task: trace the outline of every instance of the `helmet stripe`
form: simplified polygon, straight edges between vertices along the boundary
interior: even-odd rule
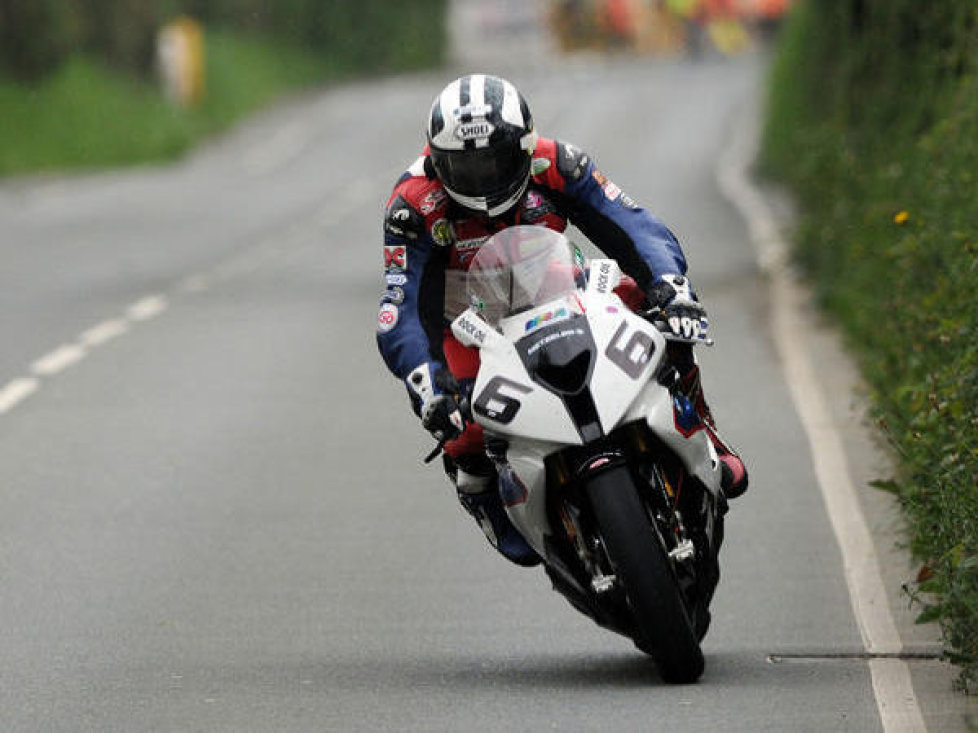
[[[449,121],[454,120],[454,112],[460,107],[461,85],[462,80],[455,80],[444,89],[432,107],[437,107],[437,112],[433,111],[429,129],[430,141],[440,147],[448,149],[458,149],[462,147],[459,141],[455,139],[451,133],[454,124]],[[435,130],[437,122],[441,123]]]
[[[481,74],[475,74],[470,77],[470,95],[469,104],[475,108],[483,108],[487,101],[486,94],[486,76]]]
[[[505,82],[500,78],[493,76],[487,76],[485,79],[485,104],[492,107],[494,115],[501,115],[504,103]]]
[[[511,124],[521,127],[525,127],[525,122],[521,108],[519,94],[512,84],[506,82],[504,85],[501,114],[503,119]]]

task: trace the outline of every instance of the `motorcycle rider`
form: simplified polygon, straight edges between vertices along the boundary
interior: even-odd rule
[[[687,342],[670,342],[669,355],[681,376],[681,388],[692,401],[721,458],[724,494],[734,499],[747,489],[747,473],[741,460],[720,438],[704,396],[691,344],[707,320],[686,275],[687,264],[678,239],[662,222],[632,200],[597,168],[589,155],[569,144],[538,136],[526,100],[510,82],[494,76],[473,73],[452,81],[435,99],[429,113],[424,151],[398,180],[388,201],[384,221],[385,291],[381,299],[377,335],[378,347],[389,370],[405,383],[413,408],[425,427],[444,445],[443,461],[463,506],[478,522],[495,548],[514,563],[531,567],[541,561],[508,519],[497,488],[497,472],[484,444],[481,426],[467,420],[467,395],[478,369],[478,350],[460,345],[447,326],[467,305],[464,274],[476,251],[492,234],[513,225],[539,225],[563,232],[571,222],[608,256],[616,260],[627,275],[618,291],[630,308],[660,307],[675,336]]]

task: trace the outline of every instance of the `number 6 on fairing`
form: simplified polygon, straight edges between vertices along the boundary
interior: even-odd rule
[[[501,376],[495,376],[488,382],[473,406],[475,413],[501,424],[507,424],[511,422],[521,407],[520,401],[513,396],[502,392],[503,387],[522,394],[528,394],[533,390],[518,383]]]
[[[634,331],[624,346],[620,346],[629,324],[623,321],[616,331],[605,352],[605,356],[633,380],[639,379],[652,356],[655,349],[654,341],[650,335],[638,330]]]

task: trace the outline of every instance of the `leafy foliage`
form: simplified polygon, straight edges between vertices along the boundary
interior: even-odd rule
[[[27,89],[18,84],[0,84],[0,106],[3,110],[5,133],[0,140],[0,175],[151,162],[169,159],[191,146],[198,138],[217,131],[269,101],[285,89],[315,84],[330,70],[315,53],[285,44],[224,32],[215,32],[209,37],[208,94],[199,107],[183,109],[167,103],[155,87],[123,73],[114,72],[84,57],[75,57],[49,77]]]
[[[904,0],[809,0],[798,5],[783,38],[773,75],[765,138],[764,170],[790,182],[803,208],[796,257],[810,275],[822,302],[844,325],[872,388],[876,412],[901,461],[900,476],[881,484],[898,495],[912,523],[912,549],[928,570],[914,595],[924,607],[920,620],[940,622],[950,659],[961,665],[963,685],[978,683],[978,195],[978,8],[972,3],[944,0],[922,3]]]
[[[442,56],[447,0],[414,0],[394,4],[384,0],[187,0],[0,0],[0,66],[9,76],[29,82],[55,72],[75,52],[82,51],[109,66],[145,76],[152,71],[156,33],[163,24],[179,14],[189,14],[210,27],[245,31],[286,40],[335,60],[341,60],[350,70],[367,71],[423,67]]]
[[[62,170],[163,160],[180,153],[200,137],[219,130],[284,91],[357,74],[408,70],[440,64],[447,44],[446,0],[417,0],[393,5],[383,0],[187,0],[0,0],[0,95],[4,132],[0,139],[0,176],[26,172]],[[152,73],[157,29],[183,12],[204,22],[206,93],[200,106],[182,110],[166,104]]]

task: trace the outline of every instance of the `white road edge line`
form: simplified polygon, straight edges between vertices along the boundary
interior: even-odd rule
[[[759,124],[755,114],[737,124],[737,133],[719,162],[716,176],[721,191],[746,220],[760,267],[769,279],[773,310],[772,327],[774,340],[797,412],[807,435],[818,482],[841,554],[852,607],[867,653],[899,654],[904,648],[888,604],[873,540],[851,478],[841,436],[835,428],[805,348],[802,293],[788,266],[787,249],[764,197],[751,183],[747,171],[758,150]],[[921,733],[927,730],[915,694],[908,665],[903,659],[871,659],[868,666],[884,733]]]

